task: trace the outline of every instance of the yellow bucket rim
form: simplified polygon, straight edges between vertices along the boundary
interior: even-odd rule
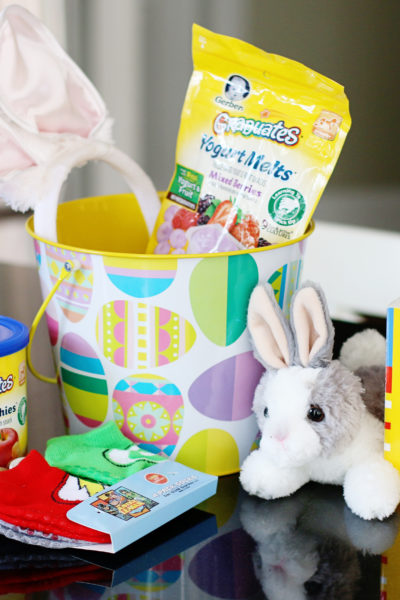
[[[107,251],[93,250],[87,248],[72,246],[48,240],[36,234],[34,230],[33,221],[33,215],[26,220],[25,229],[32,238],[51,246],[73,252],[95,255],[129,259],[136,258],[164,260],[188,259],[199,258],[212,258],[236,256],[246,254],[253,254],[271,251],[280,248],[284,248],[296,244],[309,237],[315,228],[315,224],[313,220],[310,221],[304,234],[292,240],[285,242],[270,245],[265,247],[239,250],[235,251],[210,253],[192,254],[175,254],[177,255],[165,254],[129,253]],[[80,200],[70,201],[71,202],[77,202]]]

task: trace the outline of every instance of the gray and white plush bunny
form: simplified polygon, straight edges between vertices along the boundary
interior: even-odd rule
[[[384,357],[381,365],[372,365],[368,354],[373,354],[377,346],[384,347],[385,339],[376,331],[368,330],[364,334],[358,334],[344,344],[342,360],[332,360],[334,331],[323,292],[317,285],[308,282],[296,292],[292,299],[290,321],[286,319],[276,301],[272,288],[259,285],[252,292],[248,312],[248,327],[255,349],[255,355],[266,368],[255,393],[253,407],[261,434],[260,446],[243,461],[239,480],[246,491],[266,499],[272,499],[290,495],[308,481],[343,485],[344,500],[353,512],[364,519],[384,519],[394,512],[400,500],[400,477],[398,471],[383,456],[384,423],[378,418],[383,416],[384,396]],[[359,351],[364,346],[367,352]]]

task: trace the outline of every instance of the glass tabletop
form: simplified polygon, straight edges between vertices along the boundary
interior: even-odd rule
[[[397,514],[384,522],[363,520],[351,513],[345,505],[340,487],[309,484],[292,496],[281,500],[265,501],[249,496],[242,490],[237,475],[220,477],[216,495],[163,527],[114,555],[76,550],[53,550],[22,544],[2,537],[0,548],[0,598],[109,600],[202,599],[220,598],[259,600],[341,599],[370,600],[399,598],[400,588],[395,576],[400,564],[398,533],[399,519]]]

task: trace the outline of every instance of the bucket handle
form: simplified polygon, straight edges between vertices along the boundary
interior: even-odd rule
[[[48,383],[57,384],[57,377],[50,377],[43,375],[37,371],[32,362],[32,345],[37,328],[46,309],[55,294],[63,281],[68,278],[70,274],[80,269],[82,264],[77,260],[69,260],[64,263],[59,276],[53,287],[42,304],[35,316],[32,323],[29,334],[29,340],[27,348],[27,360],[28,368],[35,377],[44,382]]]

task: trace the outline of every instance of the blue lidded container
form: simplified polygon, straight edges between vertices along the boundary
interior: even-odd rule
[[[29,340],[29,330],[23,323],[8,317],[0,316],[0,467],[8,467],[12,460],[26,454],[28,434],[27,429],[27,402],[26,379],[26,350]]]
[[[29,330],[23,323],[8,317],[0,316],[0,357],[9,355],[27,347],[29,340]]]

